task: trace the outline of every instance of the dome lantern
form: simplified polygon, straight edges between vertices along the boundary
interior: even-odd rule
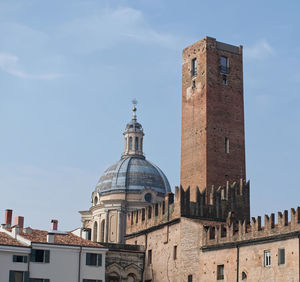
[[[130,156],[138,156],[142,158],[144,158],[143,151],[143,135],[144,137],[143,129],[141,124],[137,122],[136,110],[137,101],[133,99],[133,110],[132,119],[126,126],[126,128],[123,134],[124,136],[124,153],[122,157],[123,158]]]

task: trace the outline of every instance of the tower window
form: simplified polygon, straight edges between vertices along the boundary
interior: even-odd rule
[[[224,265],[218,265],[217,268],[217,280],[224,280]]]
[[[192,277],[193,279],[192,275],[188,275],[188,282],[192,282],[193,281]]]
[[[267,267],[271,266],[271,254],[269,250],[265,251],[264,252],[264,266]]]
[[[222,77],[222,83],[223,85],[227,85],[227,77],[228,76],[224,75]]]
[[[191,67],[191,75],[193,76],[197,75],[197,60],[195,57],[193,60],[192,58]]]
[[[132,137],[129,137],[129,150],[132,150]]]
[[[135,137],[135,149],[137,152],[139,145],[139,138],[137,137]]]
[[[224,56],[221,56],[220,59],[220,72],[223,74],[227,74],[229,73],[228,58]]]
[[[225,137],[225,153],[228,154],[229,154],[230,145],[229,140],[229,138]]]

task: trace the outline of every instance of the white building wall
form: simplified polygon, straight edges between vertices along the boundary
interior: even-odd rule
[[[101,280],[105,282],[105,262],[106,250],[93,248],[83,248],[82,252],[81,261],[81,282],[82,282],[83,279],[90,279]],[[102,266],[92,266],[86,265],[86,253],[91,253],[102,254]]]
[[[15,247],[11,246],[6,246],[0,245],[0,282],[8,282],[9,280],[9,274],[10,270],[20,271],[24,272],[28,270],[28,263],[17,262],[13,262],[13,255],[28,256],[28,261],[29,259],[30,248]]]
[[[78,281],[79,269],[79,263],[80,247],[66,246],[62,246],[46,244],[33,244],[34,249],[50,250],[50,263],[44,263],[30,262],[30,278],[37,278],[50,279],[51,282],[73,282]],[[83,247],[81,251],[80,272],[80,281],[82,282],[83,279],[95,279],[105,281],[105,254],[106,250],[99,248],[89,248]],[[94,266],[86,266],[86,253],[93,253],[102,254],[102,267]]]

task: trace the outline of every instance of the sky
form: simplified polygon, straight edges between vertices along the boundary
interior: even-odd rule
[[[79,211],[89,209],[91,202],[91,194],[105,169],[120,159],[123,149],[123,130],[131,118],[132,98],[138,99],[138,120],[144,127],[144,151],[147,159],[159,166],[167,176],[173,189],[180,183],[181,84],[181,50],[208,35],[222,42],[244,46],[244,86],[247,177],[251,184],[251,217],[298,207],[300,200],[299,168],[300,150],[299,144],[300,104],[300,52],[299,19],[300,2],[292,0],[287,4],[281,1],[214,1],[192,0],[186,1],[172,0],[68,0],[62,1],[16,0],[0,1],[0,219],[3,224],[5,209],[14,209],[14,215],[25,216],[25,225],[35,228],[50,229],[50,219],[58,219],[60,230],[73,230],[81,225]]]

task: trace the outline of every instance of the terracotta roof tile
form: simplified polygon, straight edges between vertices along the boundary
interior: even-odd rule
[[[69,232],[64,233],[66,234],[55,234],[54,240],[54,244],[63,245],[74,245],[92,247],[105,247],[100,244],[87,240],[81,238]],[[48,231],[40,230],[36,229],[32,229],[32,233],[25,233],[21,230],[19,234],[20,235],[24,238],[29,240],[33,242],[46,243],[47,243],[47,237]]]
[[[5,233],[0,231],[0,245],[4,245],[21,246],[25,246],[25,245],[19,242],[15,239],[11,237]]]

